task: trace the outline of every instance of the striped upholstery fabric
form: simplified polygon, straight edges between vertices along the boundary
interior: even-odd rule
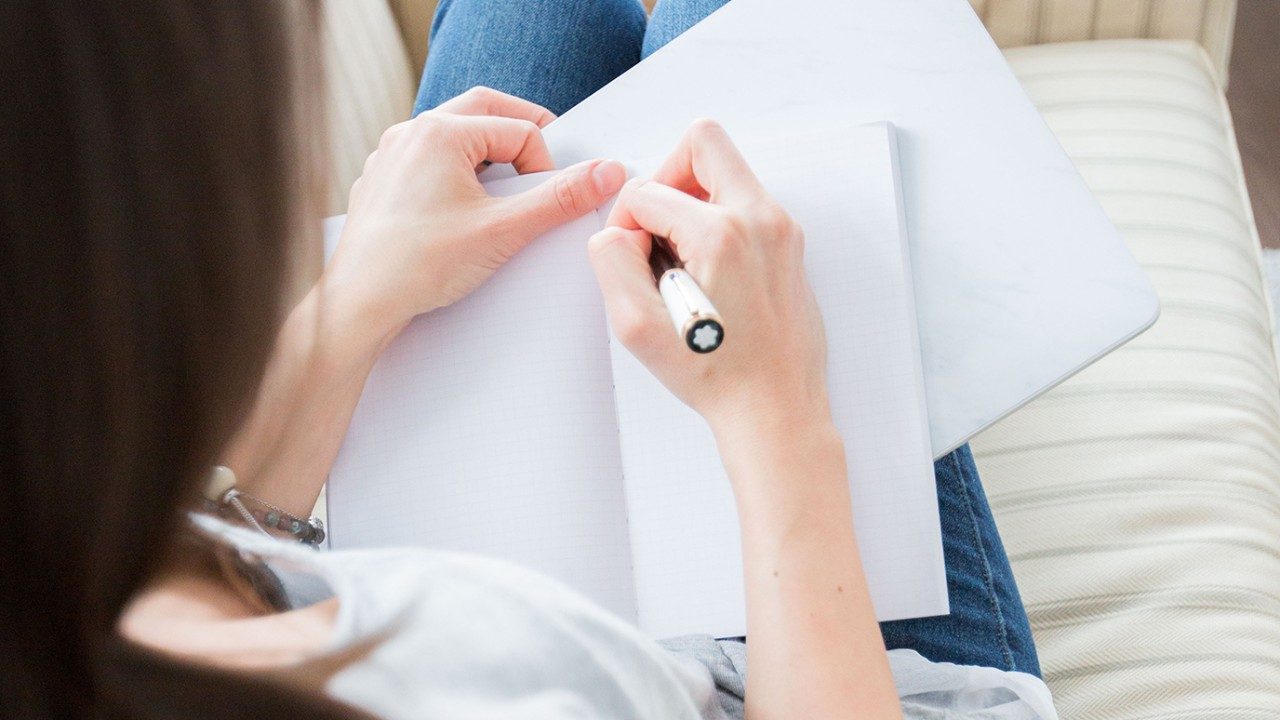
[[[345,212],[349,187],[360,174],[365,159],[376,147],[382,132],[392,124],[409,117],[414,96],[413,73],[393,15],[385,0],[330,0],[325,3],[325,50],[327,59],[328,104],[327,109],[332,152],[329,196],[326,206],[329,214]]]
[[[1000,47],[1097,39],[1132,38],[1181,39],[1195,40],[1206,48],[1218,77],[1225,80],[1233,35],[1236,0],[969,0]]]
[[[1162,318],[1145,334],[983,434],[973,444],[1030,613],[1047,677],[1065,719],[1258,720],[1280,718],[1280,380],[1254,229],[1227,110],[1206,54],[1190,41],[1126,40],[1037,46],[1007,51],[1011,66],[1152,279],[1162,299]]]

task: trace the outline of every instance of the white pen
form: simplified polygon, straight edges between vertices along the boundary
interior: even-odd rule
[[[698,354],[710,353],[722,345],[725,333],[722,320],[718,312],[688,272],[684,270],[680,262],[664,237],[654,236],[650,256],[650,262],[660,294],[670,315],[677,332],[683,339],[687,347]]]

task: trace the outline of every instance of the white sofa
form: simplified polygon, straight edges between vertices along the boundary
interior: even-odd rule
[[[1046,676],[1065,719],[1280,719],[1280,381],[1256,234],[1223,90],[1235,11],[1234,0],[971,0],[1031,97],[1150,275],[1162,299],[1162,317],[1150,331],[980,436],[973,445],[1029,610]],[[346,190],[383,128],[409,114],[432,3],[426,0],[329,0],[328,13],[334,180],[331,210],[342,210]]]

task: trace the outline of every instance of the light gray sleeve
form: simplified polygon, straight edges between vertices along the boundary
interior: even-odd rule
[[[746,645],[740,640],[717,640],[707,635],[689,635],[661,640],[660,644],[675,656],[701,664],[708,670],[714,682],[722,711],[726,720],[744,720],[745,675],[746,671]]]
[[[1007,672],[992,668],[934,663],[911,650],[893,650],[888,656],[906,720],[936,720],[940,718],[959,720],[1058,720],[1047,688],[1040,679],[1023,673]],[[730,720],[743,720],[746,682],[746,644],[739,640],[717,640],[703,634],[664,639],[660,644],[678,658],[705,666],[713,679],[724,717]]]

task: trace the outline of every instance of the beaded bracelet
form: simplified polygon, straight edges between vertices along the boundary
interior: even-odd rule
[[[313,547],[319,546],[326,538],[322,521],[315,517],[308,519],[299,518],[266,501],[238,490],[235,486],[236,478],[232,470],[224,466],[216,466],[211,472],[205,493],[204,506],[205,511],[223,518],[235,519],[268,535],[279,533]]]

